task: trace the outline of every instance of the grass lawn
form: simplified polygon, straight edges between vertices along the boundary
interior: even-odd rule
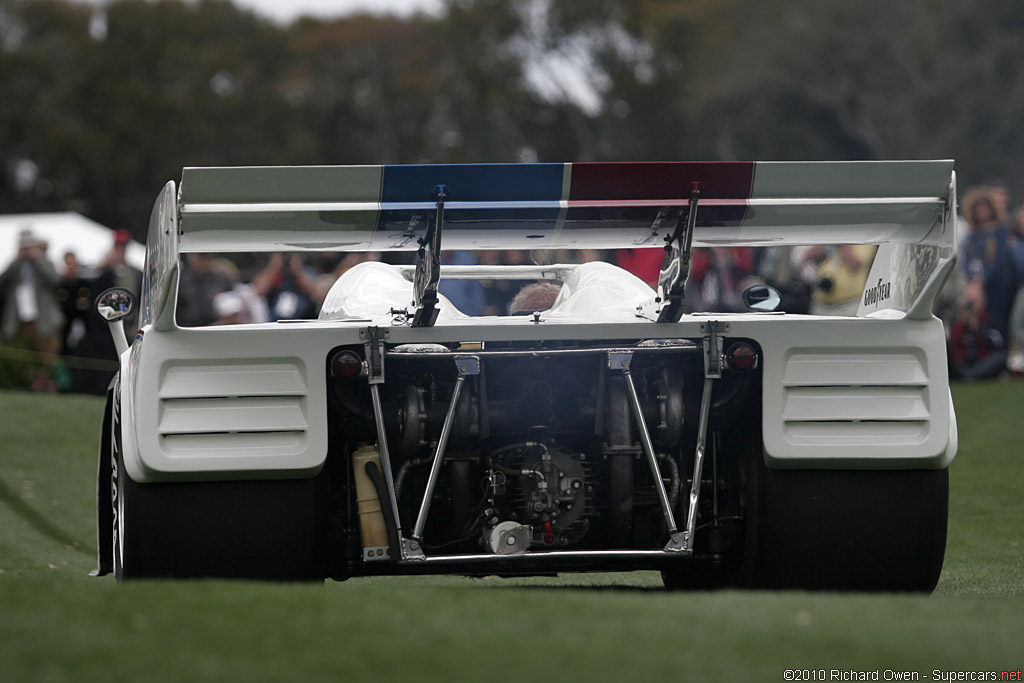
[[[448,577],[364,579],[315,586],[206,581],[117,583],[86,576],[95,565],[95,467],[102,401],[97,398],[0,393],[0,637],[0,682],[73,681],[491,680],[783,680],[786,669],[841,670],[916,673],[924,680],[952,680],[948,672],[1017,672],[1024,664],[1024,455],[1024,382],[954,385],[961,449],[952,467],[949,539],[943,575],[934,596],[824,594],[727,591],[701,594],[665,593],[657,574],[645,572],[509,580]]]

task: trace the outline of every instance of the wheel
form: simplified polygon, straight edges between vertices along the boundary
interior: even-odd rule
[[[747,438],[725,439],[719,467],[729,469],[729,479],[737,481],[743,505],[724,510],[722,516],[742,525],[742,529],[725,530],[718,541],[701,522],[709,512],[702,508],[696,539],[696,552],[715,557],[714,562],[702,561],[682,562],[661,572],[667,589],[705,590],[730,587],[809,590],[932,591],[938,580],[944,559],[948,509],[948,470],[771,470],[765,465],[758,430],[748,430]],[[723,498],[722,505],[734,505],[735,495]]]
[[[197,578],[208,577],[298,581],[322,581],[326,574],[323,476],[290,480],[147,483],[136,483],[125,470],[116,409],[111,460],[111,486],[113,569],[117,580],[157,577]]]
[[[89,574],[93,576],[104,576],[113,572],[113,537],[112,528],[113,522],[112,473],[113,447],[112,443],[113,397],[113,388],[118,380],[116,375],[108,387],[107,396],[102,423],[97,472],[97,568]]]
[[[948,470],[843,471],[839,470],[770,470],[761,461],[755,469],[757,478],[749,521],[747,579],[751,586],[766,588],[827,590],[913,591],[932,592],[938,580],[944,559],[948,508]]]

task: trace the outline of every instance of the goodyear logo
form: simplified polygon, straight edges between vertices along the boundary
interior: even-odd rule
[[[864,293],[864,306],[870,306],[890,298],[891,286],[891,282],[884,282],[880,278],[875,286],[867,288]]]

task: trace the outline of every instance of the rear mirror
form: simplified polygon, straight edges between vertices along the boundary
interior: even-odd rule
[[[781,293],[776,289],[768,285],[755,285],[744,290],[742,294],[742,298],[745,305],[750,309],[755,311],[770,312],[776,311],[781,303]]]
[[[99,295],[95,302],[96,310],[100,317],[109,322],[116,322],[130,315],[135,310],[136,300],[135,295],[127,289],[116,287],[105,290]]]

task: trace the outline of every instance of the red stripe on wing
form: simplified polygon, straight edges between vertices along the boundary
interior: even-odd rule
[[[569,205],[574,206],[574,201],[615,200],[657,200],[688,199],[693,183],[700,183],[701,199],[748,199],[751,191],[754,171],[754,162],[597,162],[597,163],[572,163]]]

